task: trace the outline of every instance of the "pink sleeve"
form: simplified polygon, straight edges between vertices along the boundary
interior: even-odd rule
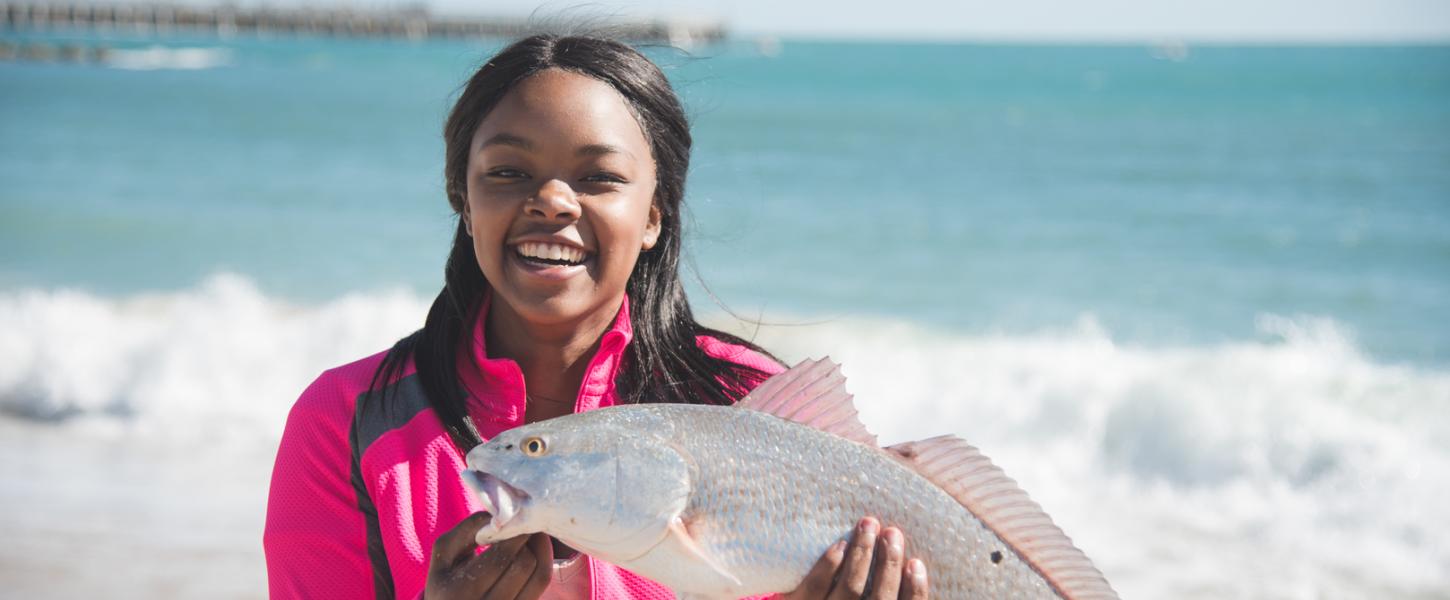
[[[271,481],[263,542],[268,572],[270,598],[374,598],[374,571],[368,555],[366,524],[353,483],[350,440],[352,400],[335,375],[326,372],[305,390],[291,411],[281,441]]]

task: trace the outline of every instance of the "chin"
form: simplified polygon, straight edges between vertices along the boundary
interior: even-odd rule
[[[514,312],[530,323],[538,325],[553,326],[573,324],[587,319],[608,310],[608,314],[600,317],[612,321],[617,312],[619,299],[624,295],[622,289],[618,294],[590,297],[566,292],[561,294],[522,294],[509,298],[510,294],[502,294]]]

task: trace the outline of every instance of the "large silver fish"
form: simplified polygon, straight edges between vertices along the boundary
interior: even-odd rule
[[[793,590],[832,543],[848,538],[858,518],[869,514],[904,531],[907,553],[926,562],[934,598],[1117,598],[1103,576],[1027,495],[976,449],[953,437],[940,437],[881,449],[859,421],[837,366],[828,361],[806,362],[767,381],[733,407],[663,404],[612,407],[535,423],[508,431],[468,452],[465,476],[494,517],[476,536],[481,545],[541,530],[578,549],[671,587],[682,598],[726,599]]]

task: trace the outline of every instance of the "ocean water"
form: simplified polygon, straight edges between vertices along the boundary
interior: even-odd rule
[[[653,48],[687,105],[695,128],[688,249],[700,281],[691,288],[698,310],[790,359],[829,354],[843,363],[868,425],[889,442],[954,432],[979,446],[1025,486],[1128,598],[1444,598],[1450,586],[1450,442],[1450,73],[1450,47],[1262,47],[1032,46],[785,42],[769,55],[747,41],[683,52]],[[380,350],[418,325],[439,282],[452,222],[441,190],[441,122],[459,85],[498,44],[0,32],[0,41],[104,44],[116,50],[109,64],[0,62],[0,507],[0,583],[27,596],[264,596],[259,534],[271,457],[289,404],[319,370]]]

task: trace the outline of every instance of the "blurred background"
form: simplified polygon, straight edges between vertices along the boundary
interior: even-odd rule
[[[1450,202],[1450,4],[1437,0],[1114,0],[1090,3],[900,0],[891,3],[741,0],[536,5],[528,2],[139,4],[0,0],[0,523],[0,587],[17,597],[256,598],[266,595],[260,539],[271,462],[289,405],[319,371],[381,350],[417,327],[438,287],[453,221],[443,194],[441,123],[463,81],[509,37],[539,26],[607,26],[640,42],[669,74],[692,116],[696,144],[688,191],[692,298],[711,323],[749,335],[787,360],[828,354],[842,361],[869,426],[889,442],[954,432],[979,446],[1032,494],[1128,598],[1450,598],[1450,582]]]

